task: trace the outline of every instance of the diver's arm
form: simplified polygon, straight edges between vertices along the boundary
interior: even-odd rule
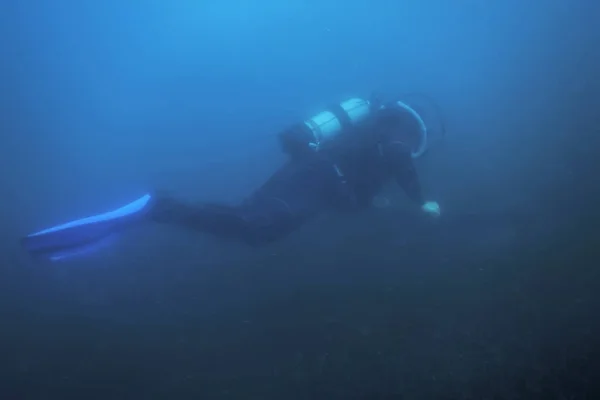
[[[411,200],[422,207],[425,203],[418,175],[411,156],[410,149],[401,142],[394,142],[392,141],[382,146],[382,152],[395,180]]]
[[[399,185],[405,192],[412,201],[419,205],[424,213],[434,216],[440,216],[440,208],[438,203],[433,201],[426,201],[423,196],[421,187],[417,172],[415,167],[410,149],[402,141],[388,141],[386,144],[381,146],[381,151],[392,172],[393,175]]]

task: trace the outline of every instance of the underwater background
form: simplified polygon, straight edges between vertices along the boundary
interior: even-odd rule
[[[125,1],[26,0],[0,2],[0,238],[0,399],[589,399],[599,397],[600,271],[599,198],[600,4],[590,0],[505,1],[379,0],[316,0]],[[421,227],[415,224],[403,192],[391,186],[386,193],[390,205],[355,215],[324,215],[278,243],[257,249],[163,226],[150,226],[125,234],[117,244],[87,258],[57,264],[31,259],[19,248],[19,238],[36,229],[120,205],[150,190],[165,189],[187,199],[239,202],[266,179],[285,159],[275,138],[278,131],[350,96],[368,97],[375,91],[389,96],[419,91],[435,99],[443,111],[448,133],[416,164],[426,192],[441,205],[444,218],[469,214],[473,223]]]

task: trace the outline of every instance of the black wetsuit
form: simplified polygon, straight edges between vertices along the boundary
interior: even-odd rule
[[[410,147],[407,143],[403,129],[410,129],[400,112],[392,109],[376,112],[370,124],[366,124],[359,136],[364,138],[340,152],[310,152],[303,156],[292,158],[246,200],[238,206],[231,206],[212,204],[191,204],[166,196],[158,196],[151,212],[151,218],[157,222],[174,224],[220,236],[242,240],[250,244],[257,245],[273,241],[284,236],[318,213],[328,209],[358,209],[367,207],[386,181],[394,178],[413,201],[421,206],[424,202],[417,175],[413,164]]]

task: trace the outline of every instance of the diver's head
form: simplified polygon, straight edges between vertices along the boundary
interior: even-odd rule
[[[417,154],[422,146],[423,136],[422,126],[419,119],[415,118],[415,115],[405,108],[397,106],[383,108],[379,113],[378,124],[378,133],[384,137],[393,137],[393,141],[400,141],[409,148],[413,154]]]

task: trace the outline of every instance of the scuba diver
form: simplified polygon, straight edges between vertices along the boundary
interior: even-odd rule
[[[424,196],[413,161],[427,150],[427,128],[421,116],[409,105],[400,101],[384,103],[374,98],[369,101],[353,97],[279,133],[280,145],[289,158],[267,181],[238,206],[188,203],[164,193],[147,194],[132,203],[113,211],[77,220],[28,235],[22,239],[22,246],[32,254],[54,260],[58,260],[86,253],[99,247],[102,242],[129,227],[147,221],[175,225],[218,236],[242,241],[251,245],[260,245],[275,241],[285,236],[316,215],[327,210],[354,212],[367,208],[386,182],[394,179],[414,204],[426,214],[435,217],[440,216],[440,208],[437,202],[427,200]]]

